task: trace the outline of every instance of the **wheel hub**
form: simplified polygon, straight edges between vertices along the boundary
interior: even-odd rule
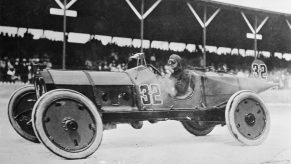
[[[260,136],[264,131],[266,124],[266,119],[265,121],[266,116],[263,108],[256,99],[247,98],[238,103],[238,104],[234,113],[234,117],[235,125],[239,132],[245,137],[249,139],[254,139]]]
[[[256,119],[254,115],[255,114],[250,113],[245,116],[245,121],[247,125],[251,127],[255,125],[256,121]]]
[[[63,123],[64,124],[63,127],[67,132],[68,130],[71,131],[76,131],[78,128],[78,123],[72,118],[64,118]]]

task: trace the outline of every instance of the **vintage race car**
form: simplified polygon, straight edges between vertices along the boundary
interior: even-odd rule
[[[143,62],[135,67],[122,72],[105,72],[74,70],[42,70],[35,75],[35,86],[26,86],[16,91],[11,97],[8,108],[8,116],[13,127],[21,136],[30,141],[43,143],[50,151],[64,158],[72,159],[85,158],[97,150],[102,140],[103,130],[115,128],[117,124],[128,123],[137,129],[141,128],[144,120],[153,123],[160,121],[173,120],[180,121],[187,131],[196,136],[204,136],[211,132],[216,125],[226,125],[234,138],[241,143],[247,145],[257,145],[263,142],[267,136],[270,125],[270,118],[269,113],[263,101],[257,94],[274,86],[264,80],[251,78],[240,78],[234,75],[203,70],[188,70],[191,79],[186,94],[176,96],[175,92],[174,81],[163,75],[154,67]],[[139,60],[144,60],[140,55]]]

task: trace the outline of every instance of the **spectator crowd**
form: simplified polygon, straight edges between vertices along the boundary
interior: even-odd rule
[[[26,58],[21,58],[23,59],[18,58],[14,59],[15,58],[2,57],[4,58],[0,58],[0,81],[3,82],[13,82],[20,81],[24,83],[31,83],[33,79],[35,67],[37,64],[41,64],[45,65],[48,69],[52,67],[52,64],[48,58],[41,60],[38,58],[31,58],[27,60]]]
[[[32,82],[34,70],[36,64],[42,64],[49,68],[59,69],[62,68],[62,42],[53,42],[46,39],[34,40],[29,36],[22,38],[12,38],[5,36],[0,36],[0,42],[2,45],[0,48],[0,82],[13,82],[20,81],[24,83]],[[67,44],[66,66],[67,69],[77,69],[97,71],[121,71],[126,70],[133,54],[140,52],[140,48],[128,47],[122,47],[112,44],[103,45],[100,41],[93,40],[82,45],[78,44]],[[251,64],[254,59],[254,56],[243,56],[239,54],[218,54],[214,52],[207,52],[206,56],[207,58],[206,65],[219,72],[224,71],[241,76],[248,77],[250,74],[250,70]],[[165,66],[169,56],[174,53],[180,55],[184,60],[185,65],[192,67],[201,67],[202,59],[202,50],[197,47],[193,53],[186,50],[182,52],[176,52],[169,50],[163,50],[152,48],[148,49],[144,49],[145,57],[148,64],[151,64],[163,73],[165,72],[164,66]],[[260,59],[264,61],[268,67],[269,76],[268,79],[279,83],[283,88],[288,85],[289,73],[291,70],[291,62],[272,56],[268,58],[261,56]]]

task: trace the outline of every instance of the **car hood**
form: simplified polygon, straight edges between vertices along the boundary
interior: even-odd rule
[[[95,84],[96,85],[133,85],[133,84],[129,76],[124,72],[106,72],[90,71],[70,70],[47,70],[46,74],[44,70],[43,75],[44,76],[50,76],[48,77],[44,77],[45,82],[47,83],[51,83],[63,85],[91,85],[91,83]]]

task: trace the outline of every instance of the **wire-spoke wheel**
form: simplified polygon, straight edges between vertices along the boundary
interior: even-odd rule
[[[21,88],[15,91],[12,95],[9,102],[8,107],[8,117],[11,124],[15,131],[21,136],[27,140],[37,143],[39,143],[39,142],[35,134],[33,129],[31,120],[32,110],[37,98],[36,99],[36,94],[34,86],[30,85]]]

